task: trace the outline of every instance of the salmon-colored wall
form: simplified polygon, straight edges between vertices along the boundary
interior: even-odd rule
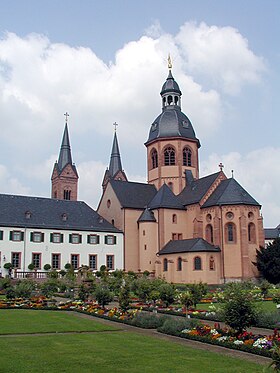
[[[213,253],[200,252],[198,253],[180,253],[165,255],[160,255],[156,263],[156,275],[159,276],[164,277],[167,281],[175,283],[197,283],[201,281],[210,284],[220,284],[220,253],[212,252]],[[194,259],[196,256],[200,256],[202,263],[202,270],[194,270]],[[182,271],[177,271],[177,262],[179,257],[182,258]],[[168,258],[168,271],[163,271],[163,264],[164,258]],[[209,266],[210,262],[210,257],[213,257],[215,265],[214,270],[210,270]]]
[[[143,271],[147,270],[151,272],[155,271],[155,262],[157,259],[156,255],[159,249],[158,246],[158,226],[157,222],[139,222],[139,259],[140,265],[139,269],[143,272]]]
[[[190,140],[185,139],[181,138],[171,138],[167,139],[160,139],[152,143],[147,146],[147,157],[148,183],[153,184],[158,190],[165,182],[168,186],[168,183],[172,182],[173,186],[173,191],[176,195],[180,193],[185,186],[185,170],[191,170],[195,179],[199,178],[198,150],[197,143]],[[164,150],[167,146],[171,146],[175,148],[176,152],[176,158],[174,166],[164,166]],[[183,166],[183,155],[182,151],[185,146],[188,146],[192,151],[192,166]],[[156,149],[158,153],[158,168],[152,169],[151,157],[151,153],[152,149]]]

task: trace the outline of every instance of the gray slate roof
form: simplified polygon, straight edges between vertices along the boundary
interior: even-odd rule
[[[171,254],[175,253],[196,252],[219,252],[221,251],[219,247],[216,247],[208,243],[208,242],[201,238],[194,238],[192,239],[178,240],[174,240],[170,241],[160,250],[158,254],[161,255]]]
[[[182,137],[196,141],[200,147],[199,141],[196,137],[195,132],[191,123],[189,119],[181,110],[179,106],[168,106],[164,107],[162,112],[154,121],[151,126],[149,137],[145,145],[156,139],[160,138],[173,137]]]
[[[176,209],[185,209],[183,205],[178,198],[174,194],[170,188],[165,184],[163,184],[154,197],[148,205],[149,209],[165,208]]]
[[[277,239],[275,238],[280,237],[280,225],[279,225],[275,228],[266,228],[264,229],[265,239]]]
[[[146,207],[142,214],[141,215],[138,220],[138,222],[156,222],[156,220],[154,216],[154,214],[150,209]]]
[[[111,179],[110,182],[113,189],[122,207],[140,209],[144,209],[152,199],[157,192],[157,191],[154,185],[142,183],[124,181],[114,180]]]
[[[202,207],[207,207],[221,205],[233,205],[238,204],[251,205],[260,206],[258,202],[233,178],[231,178],[222,181],[215,190]]]
[[[218,172],[207,176],[193,181],[191,184],[187,185],[179,195],[179,197],[183,205],[189,205],[200,202],[200,201],[204,196],[217,178],[219,176],[220,172]]]
[[[109,169],[109,173],[111,177],[113,177],[118,173],[116,172],[122,171],[122,166],[120,153],[118,143],[116,132],[115,131],[114,136],[112,148],[110,162]]]
[[[175,80],[172,74],[171,70],[169,70],[169,73],[167,78],[164,84],[163,83],[162,89],[160,93],[162,96],[164,93],[171,92],[175,92],[179,94],[180,95],[182,94],[179,87],[178,83]]]
[[[121,232],[104,219],[84,202],[80,201],[69,201],[46,198],[25,196],[0,194],[0,226],[35,228],[50,229],[81,230],[86,231]],[[62,218],[65,213],[68,219],[64,222]],[[31,218],[26,218],[27,212],[31,213]]]
[[[64,132],[61,145],[58,162],[55,163],[54,168],[56,168],[59,174],[60,174],[67,165],[70,164],[73,170],[78,177],[78,175],[77,170],[75,165],[72,162],[71,150],[69,136],[67,122],[65,125]]]

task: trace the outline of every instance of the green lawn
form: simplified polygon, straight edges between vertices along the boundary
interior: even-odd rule
[[[194,373],[198,372],[223,373],[259,373],[263,372],[263,366],[223,355],[195,349],[167,341],[126,331],[114,331],[94,319],[84,319],[73,313],[69,314],[53,311],[4,310],[0,310],[0,334],[4,332],[16,333],[24,330],[36,332],[48,331],[91,330],[100,332],[91,334],[71,334],[64,335],[60,334],[50,335],[46,334],[42,336],[35,335],[17,336],[0,336],[0,346],[1,356],[0,373],[28,373],[79,372],[88,373],[127,372],[132,373],[136,372],[153,373],[158,370],[162,373],[181,372]]]
[[[90,319],[85,319],[80,317],[76,313],[56,311],[24,310],[0,310],[0,334],[32,333],[58,332],[89,331],[96,331],[113,330],[118,329],[118,324],[116,324],[116,328],[99,323],[94,318]]]

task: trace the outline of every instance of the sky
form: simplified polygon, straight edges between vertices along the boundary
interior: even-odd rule
[[[79,199],[96,208],[101,195],[101,182],[109,161],[114,131],[113,122],[119,123],[117,131],[123,167],[130,181],[146,181],[146,150],[145,145],[151,124],[161,111],[160,90],[168,74],[167,57],[170,52],[173,63],[172,73],[182,92],[182,110],[189,118],[201,143],[200,154],[200,177],[219,171],[218,164],[223,162],[225,174],[229,177],[233,174],[239,183],[261,204],[265,227],[274,227],[280,223],[280,201],[278,189],[280,182],[280,134],[279,130],[280,104],[279,94],[280,76],[280,0],[195,0],[163,0],[143,1],[123,0],[84,1],[0,0],[0,193],[6,193],[50,197],[51,184],[50,179],[54,163],[58,157],[65,121],[64,112],[71,114],[68,119],[72,156],[79,172]]]

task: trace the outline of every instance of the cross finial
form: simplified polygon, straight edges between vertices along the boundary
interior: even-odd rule
[[[232,176],[233,179],[234,177],[234,170],[231,170]]]
[[[118,124],[115,122],[114,121],[113,125],[115,128],[115,132],[116,132]]]
[[[170,55],[170,52],[168,55],[168,69],[171,70],[172,68],[172,63]]]
[[[65,117],[65,122],[67,125],[69,115],[67,111],[64,115]]]
[[[221,172],[222,171],[223,171],[224,166],[221,161],[218,166],[219,166]]]

